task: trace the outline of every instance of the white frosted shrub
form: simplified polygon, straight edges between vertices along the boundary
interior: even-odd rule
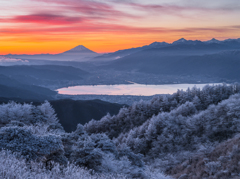
[[[34,107],[30,104],[18,104],[14,102],[9,102],[11,103],[5,104],[0,105],[0,120],[1,124],[6,124],[10,122],[11,121],[17,120],[18,121],[26,121],[32,119],[32,107]]]
[[[64,154],[64,152],[62,142],[60,137],[59,136],[51,135],[42,136],[36,135],[31,133],[31,131],[23,128],[17,127],[4,127],[0,129],[0,147],[1,149],[10,150],[14,152],[17,152],[24,156],[28,159],[30,160],[47,161],[56,161],[65,164],[67,161],[63,154]]]
[[[17,158],[15,155],[8,151],[1,151],[0,154],[0,178],[5,179],[125,179],[127,178],[123,175],[117,174],[103,174],[95,173],[95,174],[90,171],[76,166],[71,164],[68,164],[63,168],[57,164],[53,163],[53,167],[51,170],[47,170],[44,165],[45,164],[32,162],[30,163],[26,162],[25,160],[21,158]]]
[[[46,133],[47,132],[51,131],[51,133],[60,133],[64,132],[63,128],[62,127],[58,122],[54,109],[51,107],[50,103],[46,101],[46,102],[41,105],[37,107],[36,107],[31,104],[20,104],[13,102],[7,103],[9,104],[4,104],[0,105],[0,127],[7,126],[5,125],[12,126],[22,126],[26,125],[29,126],[48,126]]]

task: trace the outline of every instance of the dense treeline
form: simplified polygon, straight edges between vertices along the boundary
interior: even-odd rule
[[[131,107],[126,108],[122,108],[118,114],[113,116],[108,115],[103,118],[99,121],[93,120],[86,125],[85,126],[85,130],[89,133],[106,133],[110,138],[117,137],[122,133],[125,133],[134,128],[141,125],[154,115],[156,115],[162,112],[169,112],[174,109],[187,102],[187,101],[191,102],[195,104],[197,110],[203,110],[207,108],[210,104],[216,104],[221,101],[228,98],[234,94],[239,93],[240,89],[240,85],[238,84],[228,85],[225,84],[213,86],[207,85],[202,89],[195,87],[186,91],[179,90],[172,95],[163,95],[156,97],[149,101],[141,101],[132,105]]]
[[[142,154],[146,163],[151,164],[165,172],[172,174],[174,167],[194,156],[202,154],[202,152],[212,151],[215,145],[233,137],[240,132],[240,88],[239,84],[228,85],[224,84],[222,85],[211,86],[207,85],[201,90],[195,87],[184,91],[178,90],[176,94],[171,95],[161,96],[154,98],[150,101],[141,101],[128,108],[123,108],[118,115],[113,116],[107,115],[99,121],[91,121],[84,126],[88,133],[105,133],[115,142],[117,146],[127,146],[136,154]],[[189,176],[194,178],[191,172]],[[212,175],[209,173],[203,176]],[[177,169],[175,169],[175,174],[177,173]],[[203,174],[197,177],[201,178]],[[217,173],[219,178],[219,172],[214,172]],[[175,175],[179,177],[180,175]]]
[[[180,179],[189,178],[234,178],[240,174],[238,159],[239,155],[240,111],[240,84],[228,85],[224,84],[212,86],[207,85],[202,90],[195,87],[184,91],[178,90],[175,94],[156,97],[149,101],[140,101],[129,107],[122,108],[117,115],[112,116],[108,114],[99,121],[92,120],[84,126],[79,124],[74,132],[66,133],[59,123],[54,110],[48,102],[39,105],[11,103],[0,105],[0,149],[0,161],[10,163],[19,171],[20,175],[14,175],[6,171],[7,167],[0,167],[0,176],[4,178],[22,178],[26,176],[33,178],[34,173],[38,173],[40,178],[55,178],[53,177],[64,178],[78,177],[87,178],[152,178],[165,179],[170,177],[164,176],[161,172]],[[20,169],[21,164],[24,168]]]
[[[230,138],[231,138],[240,131],[240,95],[236,94],[228,99],[223,101],[217,105],[211,105],[207,110],[200,112],[197,111],[195,106],[192,102],[187,102],[169,113],[161,113],[158,115],[153,117],[141,126],[133,129],[130,132],[120,135],[116,140],[119,145],[127,144],[134,152],[144,154],[147,162],[151,159],[164,157],[169,154],[181,156],[179,153],[184,152],[195,152],[203,147],[201,146],[209,147],[216,143],[221,142]],[[171,169],[172,164],[169,162],[170,166],[166,165],[162,169],[166,171]],[[177,161],[177,159],[173,162],[181,162],[186,159],[182,157]]]

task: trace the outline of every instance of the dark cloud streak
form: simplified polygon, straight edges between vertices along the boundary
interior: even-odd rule
[[[12,18],[8,19],[0,19],[0,22],[4,22],[21,23],[35,23],[42,24],[59,25],[64,25],[77,23],[82,22],[87,20],[88,19],[77,17],[72,17],[60,15],[46,14],[31,14],[29,15],[24,15],[16,16]]]

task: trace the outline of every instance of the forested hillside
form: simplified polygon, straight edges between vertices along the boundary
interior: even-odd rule
[[[83,126],[79,124],[74,132],[69,133],[65,132],[59,123],[54,110],[48,102],[39,105],[11,103],[0,105],[0,146],[2,150],[0,154],[0,161],[8,164],[0,166],[0,177],[19,178],[38,176],[36,178],[80,178],[156,178],[160,179],[175,178],[181,179],[188,178],[196,179],[209,178],[223,179],[228,178],[238,178],[240,173],[238,160],[239,156],[240,114],[240,84],[228,85],[224,84],[213,86],[206,85],[203,89],[194,88],[184,91],[178,90],[175,94],[156,97],[149,101],[140,101],[129,107],[122,108],[117,115],[107,115],[99,121],[93,120]],[[6,167],[11,166],[11,171]],[[10,172],[15,170],[20,172]]]

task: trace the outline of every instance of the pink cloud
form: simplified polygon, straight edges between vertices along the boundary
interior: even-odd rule
[[[66,1],[58,0],[36,0],[38,1],[50,3],[55,3],[55,6],[50,6],[46,10],[44,6],[36,9],[40,12],[33,12],[26,15],[18,15],[8,18],[0,19],[0,23],[35,23],[39,24],[58,25],[69,25],[78,23],[82,23],[86,21],[94,21],[96,22],[100,20],[106,20],[110,21],[114,20],[115,21],[121,19],[122,17],[129,18],[139,18],[139,16],[129,14],[115,9],[109,4],[92,1],[82,0],[70,0]],[[63,15],[71,12],[72,16]]]
[[[119,20],[122,18],[137,18],[135,19],[143,18],[149,15],[134,15],[130,13],[132,8],[149,14],[160,15],[171,15],[189,19],[197,19],[200,17],[210,13],[211,14],[226,12],[226,11],[230,12],[236,8],[230,7],[232,8],[226,7],[213,7],[188,5],[178,4],[179,5],[156,3],[158,4],[148,4],[136,3],[133,1],[111,1],[116,3],[114,5],[120,4],[120,3],[130,7],[125,10],[116,10],[113,4],[108,3],[110,1],[102,2],[91,0],[33,0],[37,1],[49,3],[53,3],[61,6],[61,8],[78,13],[93,20],[99,20],[103,19],[108,20]],[[193,14],[191,15],[185,12],[190,12]]]
[[[74,11],[75,12],[80,13],[85,16],[94,19],[109,19],[109,20],[113,19],[118,20],[116,19],[120,17],[135,18],[139,18],[139,16],[130,14],[127,12],[125,12],[117,10],[111,5],[107,3],[100,2],[88,0],[42,0],[33,0],[36,1],[49,3],[53,3],[61,6],[55,7],[57,8],[61,8],[64,10]]]
[[[103,23],[85,22],[84,22],[79,25],[80,24],[75,24],[71,26],[57,27],[44,27],[34,26],[16,29],[16,28],[5,28],[0,29],[0,35],[4,36],[13,35],[17,36],[28,35],[34,35],[38,34],[43,35],[51,35],[58,34],[61,39],[61,34],[68,35],[78,34],[105,33],[109,33],[118,35],[125,34],[139,34],[168,33],[166,34],[173,33],[196,33],[217,32],[221,33],[226,32],[224,33],[232,32],[236,31],[235,32],[240,30],[240,26],[229,26],[217,27],[189,28],[176,29],[172,28],[152,27],[137,27],[120,25]]]
[[[209,14],[214,14],[218,12],[219,13],[229,11],[230,13],[232,9],[226,8],[213,8],[203,7],[187,6],[171,5],[167,4],[163,5],[155,4],[143,4],[135,3],[129,2],[131,3],[126,3],[133,8],[141,11],[146,12],[150,14],[165,15],[170,15],[177,16],[183,18],[199,18],[199,15]],[[190,16],[185,12],[191,12],[194,13]]]

